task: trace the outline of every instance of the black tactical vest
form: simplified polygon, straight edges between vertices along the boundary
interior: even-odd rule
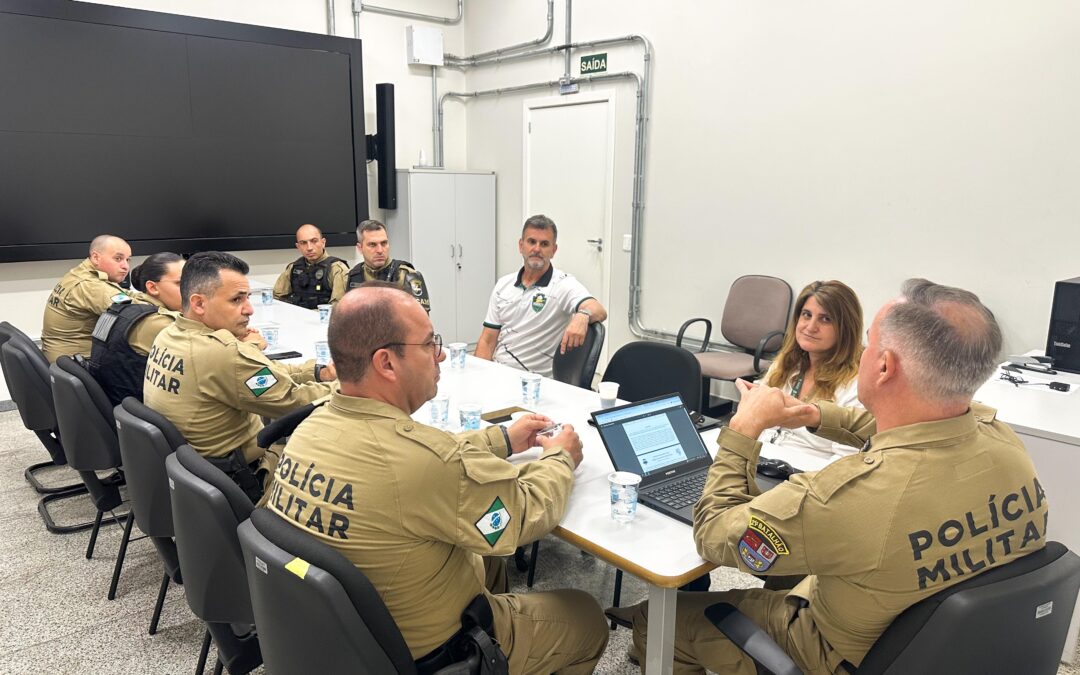
[[[309,309],[316,309],[319,304],[329,304],[332,294],[332,282],[331,275],[333,263],[345,261],[329,255],[326,259],[314,264],[309,264],[303,256],[293,263],[290,276],[290,293],[283,299],[287,302]]]
[[[142,401],[147,357],[140,355],[131,348],[127,337],[134,325],[147,316],[156,312],[158,308],[150,304],[134,304],[126,302],[112,304],[99,318],[92,334],[92,347],[89,372],[99,383],[113,405],[118,405],[125,397],[130,396]]]
[[[373,272],[374,280],[382,281],[398,285],[414,296],[424,309],[430,313],[430,302],[425,280],[420,272],[407,261],[392,259],[382,268]],[[362,263],[350,271],[347,282],[347,289],[351,290],[368,281],[365,272],[368,268]]]

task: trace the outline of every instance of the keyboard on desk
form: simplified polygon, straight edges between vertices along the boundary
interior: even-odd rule
[[[674,509],[680,509],[695,504],[701,496],[707,476],[707,471],[700,471],[672,481],[643,490],[641,493]]]

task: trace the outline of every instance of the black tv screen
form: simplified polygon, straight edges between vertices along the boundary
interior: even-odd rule
[[[296,227],[309,222],[319,226],[331,244],[355,243],[354,227],[368,215],[361,47],[357,40],[62,0],[0,0],[0,261],[81,258],[93,236],[108,232],[128,239],[137,255],[167,250],[183,253],[214,249],[293,248]]]

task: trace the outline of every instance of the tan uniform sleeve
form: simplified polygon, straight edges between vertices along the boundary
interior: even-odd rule
[[[839,406],[831,402],[821,402],[817,404],[821,415],[821,420],[818,428],[812,432],[831,441],[858,448],[862,447],[868,438],[876,432],[876,420],[870,412],[861,408],[851,408]]]
[[[147,356],[153,344],[154,340],[160,332],[174,323],[176,318],[168,314],[163,313],[160,311],[149,315],[135,324],[128,335],[129,344],[135,352],[142,356]]]
[[[286,371],[295,382],[300,383],[315,383],[315,378],[314,374],[316,362],[316,359],[310,359],[302,363],[297,364],[289,363],[277,363],[278,366]]]
[[[332,291],[330,301],[332,303],[336,303],[348,291],[348,268],[343,262],[336,262],[332,265],[331,274]]]
[[[236,340],[220,352],[232,361],[210,371],[220,373],[223,380],[215,393],[222,397],[223,402],[238,409],[268,417],[275,418],[332,393],[329,383],[297,383],[291,376],[288,368],[266,358],[256,345]]]
[[[491,425],[485,428],[475,431],[462,432],[457,435],[459,439],[465,440],[479,447],[484,448],[499,458],[507,458],[511,454],[506,434],[502,425]]]
[[[867,497],[841,488],[877,468],[881,461],[868,464],[858,455],[840,459],[817,473],[798,474],[763,494],[757,488],[751,467],[755,467],[761,443],[726,428],[721,431],[717,456],[710,470],[703,495],[694,509],[694,538],[700,556],[716,564],[733,566],[750,573],[772,575],[816,574],[856,574],[873,570],[878,566],[887,526],[876,521],[872,513],[883,506],[860,502]]]
[[[130,294],[118,287],[106,282],[87,282],[76,284],[66,300],[69,305],[91,311],[99,315],[105,312],[113,303],[118,301],[117,296],[131,297],[133,301],[142,302],[134,294]]]
[[[290,263],[277,279],[273,288],[273,294],[275,299],[280,300],[284,300],[291,292],[291,272],[293,265]]]
[[[559,523],[565,511],[573,480],[573,463],[568,454],[559,448],[548,449],[538,460],[517,466],[493,454],[502,441],[494,438],[489,430],[485,448],[473,442],[477,435],[459,435],[453,448],[440,447],[439,433],[444,445],[448,436],[435,430],[421,430],[418,425],[403,423],[398,427],[417,426],[406,434],[430,447],[443,458],[425,467],[424,486],[430,486],[428,499],[407,496],[403,504],[404,516],[402,520],[417,537],[449,543],[480,555],[511,555],[517,547],[546,535]]]

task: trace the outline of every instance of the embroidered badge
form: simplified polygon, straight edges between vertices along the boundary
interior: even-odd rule
[[[245,384],[253,394],[257,397],[275,385],[278,381],[268,367],[263,367],[254,375],[246,380]]]
[[[756,572],[762,572],[769,569],[780,555],[788,555],[790,551],[785,543],[772,527],[758,518],[751,516],[748,528],[741,537],[738,546],[740,557],[749,568]]]
[[[410,279],[409,281],[412,291],[415,296],[420,297],[423,291],[421,281],[418,279]]]
[[[491,547],[494,547],[497,542],[501,537],[510,521],[511,517],[500,498],[497,497],[484,514],[484,515],[474,524]]]
[[[545,306],[547,301],[547,297],[542,293],[537,293],[532,300],[531,307],[534,312],[538,313],[543,310]]]
[[[315,278],[318,280],[322,280],[325,275],[325,274],[324,270],[320,268],[315,271]]]

